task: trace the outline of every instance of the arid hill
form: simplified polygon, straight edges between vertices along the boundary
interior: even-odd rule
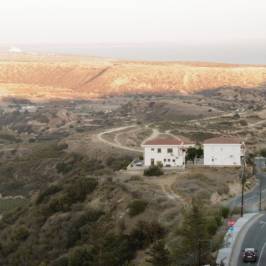
[[[232,65],[214,63],[168,62],[146,62],[122,61],[107,59],[52,56],[44,56],[22,55],[14,56],[2,55],[0,61],[0,98],[12,96],[26,98],[33,100],[70,99],[88,99],[111,95],[118,95],[128,93],[147,93],[178,92],[184,94],[188,94],[206,90],[227,87],[258,88],[266,83],[266,66]]]

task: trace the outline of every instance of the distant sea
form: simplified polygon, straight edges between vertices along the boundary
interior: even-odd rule
[[[266,65],[266,43],[264,42],[253,43],[249,42],[244,42],[239,44],[235,44],[225,43],[227,44],[218,43],[210,45],[206,45],[198,43],[183,45],[175,43],[148,43],[126,44],[103,43],[87,44],[20,44],[0,45],[0,51],[4,52],[15,48],[24,52],[35,53],[46,53],[72,55],[80,55],[129,60],[168,61],[198,61],[219,62],[241,64],[262,64]]]

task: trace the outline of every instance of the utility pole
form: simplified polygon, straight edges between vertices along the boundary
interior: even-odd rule
[[[245,157],[243,157],[245,156],[241,157],[241,174],[240,176],[242,185],[241,196],[241,217],[243,217],[244,211],[244,192],[245,176]]]
[[[259,185],[259,212],[263,211],[262,210],[262,190],[264,174],[262,171],[265,167],[265,163],[266,159],[263,157],[256,157],[255,160],[255,166],[256,166],[255,170],[257,179],[259,179],[260,184]]]
[[[262,176],[260,173],[260,186],[259,201],[259,212],[263,211],[262,210]]]
[[[199,240],[198,243],[198,266],[201,266],[201,240]]]

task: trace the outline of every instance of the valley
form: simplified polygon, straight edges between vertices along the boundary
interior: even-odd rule
[[[148,252],[157,241],[163,241],[171,253],[170,258],[178,262],[181,251],[179,247],[183,240],[182,230],[186,216],[186,208],[192,206],[194,199],[198,199],[206,219],[206,233],[213,245],[204,258],[209,262],[213,262],[226,229],[226,215],[222,216],[227,201],[240,194],[239,167],[225,168],[203,168],[188,163],[187,168],[179,171],[167,171],[161,176],[145,176],[142,171],[130,171],[126,168],[133,160],[143,156],[141,145],[145,139],[165,134],[170,134],[191,139],[200,144],[208,138],[226,135],[240,136],[247,144],[247,158],[250,162],[265,146],[266,104],[266,91],[262,79],[264,68],[259,68],[256,77],[246,77],[243,85],[240,77],[228,86],[226,79],[203,85],[203,90],[186,80],[186,87],[182,87],[176,71],[171,68],[174,64],[160,64],[163,70],[158,70],[157,63],[106,62],[103,69],[101,59],[94,59],[89,75],[87,61],[81,66],[80,59],[66,63],[64,58],[48,58],[36,60],[24,55],[11,71],[12,62],[7,57],[0,67],[1,78],[0,133],[0,207],[1,220],[0,263],[4,265],[40,265],[63,266],[78,258],[80,253],[90,257],[93,265],[123,265],[128,261],[133,265],[148,266]],[[233,71],[253,71],[254,66],[232,66],[216,64],[208,66],[202,63],[183,63],[182,67],[195,71],[208,71]],[[105,78],[120,67],[117,77],[126,74],[120,68],[129,68],[134,75],[130,77],[130,88],[121,80],[112,87],[113,77]],[[249,177],[245,190],[251,189],[255,183],[251,164],[248,168]],[[236,206],[230,215],[237,215],[240,207]],[[134,87],[134,79],[140,84],[139,88]],[[166,83],[168,78],[177,83]],[[136,63],[141,70],[135,71]],[[124,253],[124,257],[113,255]],[[43,59],[49,62],[43,65]],[[199,79],[202,74],[195,74]],[[64,73],[67,67],[69,74]],[[148,79],[154,79],[152,84]]]

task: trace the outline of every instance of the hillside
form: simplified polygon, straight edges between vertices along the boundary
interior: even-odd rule
[[[197,239],[211,240],[212,244],[202,256],[206,265],[212,263],[227,227],[227,218],[230,209],[221,207],[228,199],[240,193],[239,168],[199,168],[188,165],[185,171],[171,173],[166,172],[161,176],[144,176],[142,171],[124,171],[131,161],[142,154],[136,153],[145,138],[159,134],[170,133],[200,142],[208,138],[226,134],[236,134],[246,139],[249,160],[265,146],[266,96],[264,90],[244,90],[240,88],[230,88],[199,95],[138,95],[109,97],[93,101],[64,101],[40,103],[30,103],[25,100],[14,100],[0,104],[0,238],[0,264],[7,266],[19,265],[36,266],[105,266],[138,265],[142,266],[161,265],[188,265],[198,255],[198,242],[193,235],[192,243],[186,228],[189,220],[194,217],[193,209],[200,215],[192,224],[202,224],[201,228],[195,227],[198,233],[204,232],[204,236],[196,235]],[[148,261],[155,256],[158,249],[168,263],[153,264]],[[252,177],[246,183],[247,190],[256,182]],[[231,211],[238,214],[238,205]],[[201,216],[205,218],[202,223],[197,222]],[[228,97],[229,90],[233,97]]]
[[[39,101],[55,99],[91,99],[105,96],[138,93],[149,93],[178,92],[182,94],[189,94],[197,92],[225,87],[259,88],[266,82],[266,66],[232,65],[209,63],[167,62],[138,62],[118,61],[105,59],[50,56],[36,56],[24,55],[14,56],[2,55],[0,62],[0,97],[21,97]]]
[[[190,174],[183,173],[177,180],[176,175],[166,175],[162,177],[154,178],[137,175],[132,176],[117,172],[99,176],[100,171],[107,170],[106,166],[103,161],[93,160],[79,154],[69,154],[53,145],[45,153],[40,152],[38,159],[34,163],[25,157],[27,183],[40,182],[42,189],[37,192],[22,206],[5,213],[0,221],[0,265],[11,266],[18,265],[37,266],[112,266],[131,265],[152,266],[145,261],[149,258],[149,251],[158,240],[164,241],[171,252],[168,256],[172,261],[180,261],[179,255],[174,253],[178,250],[178,244],[182,243],[177,228],[182,227],[182,209],[183,199],[171,196],[176,194],[170,187],[173,181],[173,187],[186,201],[190,203],[192,193],[202,199],[206,213],[206,223],[207,237],[213,237],[213,251],[218,246],[221,233],[218,229],[224,222],[219,205],[211,204],[213,196],[218,197],[227,196],[231,185],[238,181],[238,169],[223,169],[219,171],[212,169],[206,170],[203,174],[193,170]],[[49,183],[41,179],[34,181],[29,178],[36,167],[42,172],[47,172],[55,177]],[[114,166],[115,158],[111,157],[107,162],[110,166]],[[48,153],[54,157],[53,162],[47,162]],[[58,163],[53,167],[54,161]],[[21,180],[24,175],[20,174]]]

